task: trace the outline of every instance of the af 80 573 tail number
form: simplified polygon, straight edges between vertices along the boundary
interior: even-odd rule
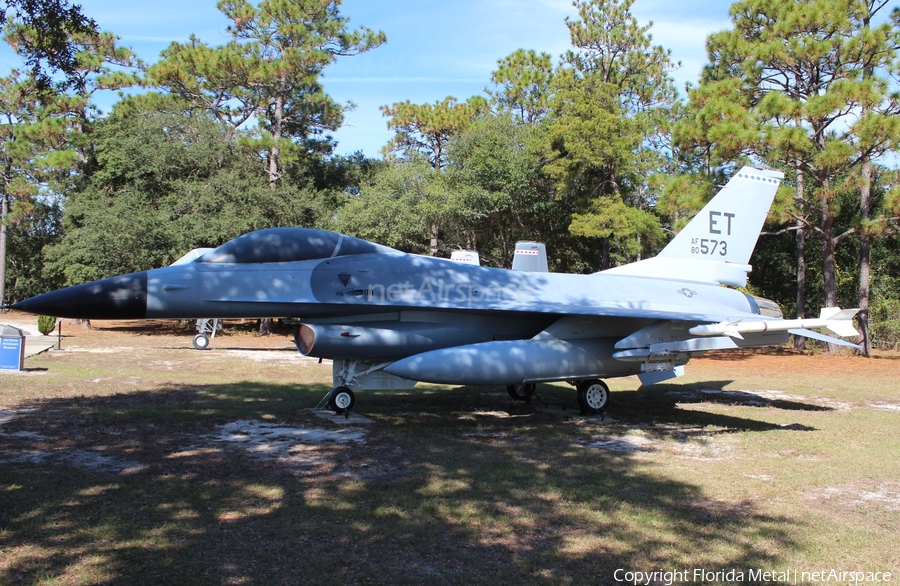
[[[691,254],[709,255],[713,255],[717,254],[721,256],[727,256],[727,242],[723,240],[703,239],[694,238],[692,239]]]

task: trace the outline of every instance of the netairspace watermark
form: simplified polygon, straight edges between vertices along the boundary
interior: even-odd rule
[[[368,301],[424,303],[464,303],[470,308],[473,303],[486,302],[527,302],[535,299],[535,292],[532,286],[527,283],[490,283],[486,284],[466,283],[447,283],[442,280],[433,281],[427,278],[417,285],[408,281],[403,283],[396,283],[388,285],[370,284],[364,292]]]
[[[616,582],[638,586],[685,584],[730,583],[742,582],[757,583],[802,584],[816,583],[821,584],[829,583],[842,584],[876,584],[892,582],[892,572],[858,571],[847,571],[839,569],[823,569],[809,570],[789,569],[773,571],[758,569],[722,569],[712,570],[696,568],[688,569],[656,570],[648,572],[620,569],[614,571],[613,578]]]

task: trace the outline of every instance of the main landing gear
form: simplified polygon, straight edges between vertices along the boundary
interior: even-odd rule
[[[610,392],[608,387],[603,381],[595,379],[576,381],[572,383],[577,388],[577,401],[582,414],[586,415],[603,414],[609,402]],[[536,389],[536,384],[507,385],[507,391],[514,400],[530,404]]]
[[[602,415],[608,405],[610,393],[607,385],[602,381],[595,379],[580,381],[577,385],[577,398],[582,414],[587,415],[598,414]]]
[[[535,392],[536,388],[536,384],[522,384],[518,385],[507,385],[507,391],[511,398],[517,401],[522,401],[526,404],[531,404],[531,399]]]
[[[610,392],[608,387],[603,381],[594,379],[577,382],[577,401],[582,414],[586,415],[603,414],[609,403]],[[327,397],[327,406],[338,415],[343,415],[347,418],[356,401],[354,392],[347,386],[338,386],[331,391]],[[536,389],[536,384],[523,384],[519,385],[507,385],[507,391],[514,400],[523,401],[529,405]]]

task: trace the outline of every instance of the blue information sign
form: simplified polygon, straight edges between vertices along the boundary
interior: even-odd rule
[[[24,359],[24,345],[25,339],[22,331],[11,326],[0,326],[0,370],[22,370]]]

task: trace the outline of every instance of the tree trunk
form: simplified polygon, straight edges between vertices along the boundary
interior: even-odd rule
[[[6,258],[7,256],[7,225],[5,221],[9,213],[9,197],[6,189],[6,185],[4,184],[2,193],[0,193],[0,306],[4,305],[5,301]]]
[[[804,224],[799,219],[797,222],[797,230],[795,235],[797,252],[797,262],[796,266],[797,270],[796,281],[796,318],[800,319],[805,317],[805,305],[806,271],[805,248],[805,237]],[[797,174],[796,198],[801,201],[804,200],[804,177],[802,171],[798,167]],[[801,336],[794,336],[794,346],[795,350],[802,351],[806,351],[806,338]]]
[[[7,227],[5,223],[0,223],[0,306],[5,305],[5,290],[6,268],[7,244]],[[3,206],[3,210],[0,214],[0,221],[6,216],[6,197],[2,195]]]
[[[836,247],[833,232],[833,224],[834,220],[833,216],[829,214],[822,223],[821,227],[823,231],[823,274],[825,303],[825,307],[838,307],[836,277],[836,268],[835,257]]]
[[[834,235],[834,216],[826,205],[824,211],[824,216],[820,227],[823,232],[823,274],[825,303],[825,307],[838,307],[837,294],[835,253],[836,245]],[[837,345],[829,343],[826,344],[828,353],[833,353],[837,351]]]
[[[275,103],[272,124],[271,136],[273,140],[273,144],[270,148],[268,166],[268,181],[270,189],[275,189],[280,178],[279,162],[280,156],[280,150],[279,145],[282,134],[283,111],[284,103],[283,95],[280,92],[275,98]],[[271,328],[272,322],[270,318],[260,319],[259,336],[266,336],[271,335]],[[284,81],[282,78],[282,87],[284,87]]]
[[[12,169],[10,160],[6,158],[3,171],[2,184],[0,187],[0,219],[0,307],[5,303],[6,276],[8,237],[8,218],[11,206],[11,199],[9,193],[9,188],[12,178]]]
[[[279,94],[275,97],[274,110],[272,118],[271,138],[274,140],[269,153],[268,178],[269,186],[274,189],[280,177],[279,163],[280,155],[280,150],[279,145],[282,134],[283,110],[284,106],[283,101],[283,96]]]
[[[435,219],[431,224],[430,229],[431,236],[430,240],[429,255],[432,256],[438,256],[438,250],[439,242],[438,238],[439,234],[439,227],[438,223]]]
[[[800,319],[805,318],[805,308],[806,296],[805,292],[806,284],[805,236],[804,228],[799,226],[795,235],[797,251],[796,303],[796,318]],[[806,351],[806,338],[801,336],[794,336],[794,346],[795,350],[802,351]]]
[[[858,306],[860,310],[857,316],[862,338],[861,342],[862,348],[861,352],[865,357],[870,357],[870,344],[868,327],[870,288],[870,271],[871,237],[868,232],[868,222],[871,216],[871,184],[872,170],[870,157],[866,155],[863,160],[861,167],[861,175],[862,183],[860,193],[860,268],[858,298]],[[870,25],[872,8],[874,4],[870,3],[868,6],[870,13],[862,19],[862,30],[868,33]],[[869,80],[873,74],[873,67],[867,64],[864,69],[863,78]],[[862,117],[868,113],[869,106],[863,106]]]
[[[860,208],[861,223],[860,242],[860,259],[858,301],[858,306],[861,310],[858,314],[858,322],[862,335],[862,354],[869,358],[870,350],[868,331],[868,315],[870,291],[870,268],[871,238],[867,232],[867,223],[870,218],[871,170],[871,162],[867,159],[863,162],[861,171],[862,177]]]

